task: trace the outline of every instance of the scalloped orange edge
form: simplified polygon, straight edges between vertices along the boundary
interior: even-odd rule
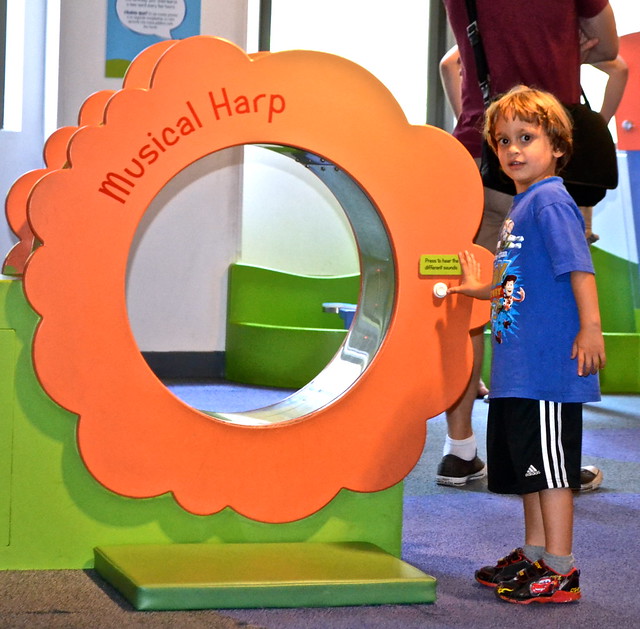
[[[56,170],[39,179],[30,194],[29,221],[42,244],[30,257],[24,276],[28,300],[42,318],[33,345],[35,369],[43,387],[55,401],[78,415],[78,447],[88,470],[104,486],[127,497],[146,498],[170,492],[184,509],[194,514],[211,514],[230,507],[252,519],[280,523],[308,516],[327,504],[342,488],[366,492],[382,490],[400,482],[420,458],[426,436],[426,420],[446,410],[464,390],[471,373],[472,354],[468,331],[488,320],[488,305],[460,296],[437,300],[432,292],[436,278],[419,278],[418,261],[423,253],[453,253],[470,248],[482,213],[482,189],[476,166],[464,148],[448,134],[433,127],[409,125],[398,103],[380,82],[360,66],[335,56],[305,50],[250,56],[228,41],[200,35],[153,50],[130,73],[130,80],[105,103],[103,120],[79,128],[68,141],[69,168]],[[218,421],[180,402],[157,380],[140,355],[129,326],[124,289],[129,248],[139,220],[157,193],[175,174],[207,154],[236,145],[259,143],[290,145],[308,150],[342,167],[371,198],[381,214],[394,250],[397,290],[392,321],[381,349],[351,389],[331,404],[300,419],[266,427],[237,426]],[[490,273],[492,254],[481,248],[474,248],[486,273]]]

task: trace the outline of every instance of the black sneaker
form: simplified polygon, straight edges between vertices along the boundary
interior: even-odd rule
[[[486,477],[486,464],[476,455],[471,461],[467,461],[452,454],[447,454],[442,459],[437,468],[436,483],[440,485],[459,487],[464,486],[468,481],[480,479]]]
[[[599,468],[590,465],[581,468],[580,473],[580,482],[581,484],[580,491],[585,492],[595,490],[601,485],[603,478],[603,473]]]
[[[499,583],[495,590],[497,597],[505,601],[518,604],[541,603],[568,603],[578,601],[581,597],[579,581],[579,572],[575,567],[566,575],[559,574],[549,568],[541,559],[533,565],[533,569],[528,571],[523,570],[513,579]]]
[[[530,570],[533,564],[525,555],[522,548],[517,548],[508,555],[500,559],[495,566],[484,566],[475,572],[475,579],[481,584],[490,587],[496,587],[500,582],[512,579],[522,570]]]

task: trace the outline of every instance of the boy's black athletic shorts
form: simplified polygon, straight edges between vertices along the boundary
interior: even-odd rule
[[[582,440],[582,403],[561,403],[520,398],[495,398],[490,400],[487,431],[488,490],[496,493],[515,494],[525,494],[552,488],[580,489],[580,475]]]

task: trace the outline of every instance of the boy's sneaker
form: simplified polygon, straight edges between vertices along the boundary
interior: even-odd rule
[[[520,571],[525,571],[530,572],[534,564],[525,556],[522,548],[517,548],[508,555],[500,559],[495,566],[484,566],[475,572],[475,579],[481,584],[490,587],[496,587],[500,582],[509,580],[515,578]]]
[[[581,597],[579,581],[579,572],[575,567],[566,575],[558,574],[549,568],[541,559],[540,561],[534,563],[531,571],[522,571],[513,579],[499,583],[495,590],[497,597],[505,601],[518,604],[541,603],[568,603],[578,601]]]
[[[464,486],[468,481],[480,479],[486,476],[486,464],[476,455],[471,461],[467,461],[452,454],[447,454],[442,459],[437,468],[436,483],[440,485],[459,487]]]
[[[601,485],[603,478],[603,472],[596,466],[589,465],[587,466],[581,467],[580,474],[580,482],[581,484],[580,491],[585,492],[595,490]]]

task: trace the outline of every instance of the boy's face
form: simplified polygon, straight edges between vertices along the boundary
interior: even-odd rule
[[[541,126],[517,118],[507,119],[500,117],[496,122],[494,134],[496,141],[499,160],[503,171],[514,181],[517,193],[523,192],[530,186],[548,177],[555,175],[557,159],[564,153],[553,148],[550,139]]]

